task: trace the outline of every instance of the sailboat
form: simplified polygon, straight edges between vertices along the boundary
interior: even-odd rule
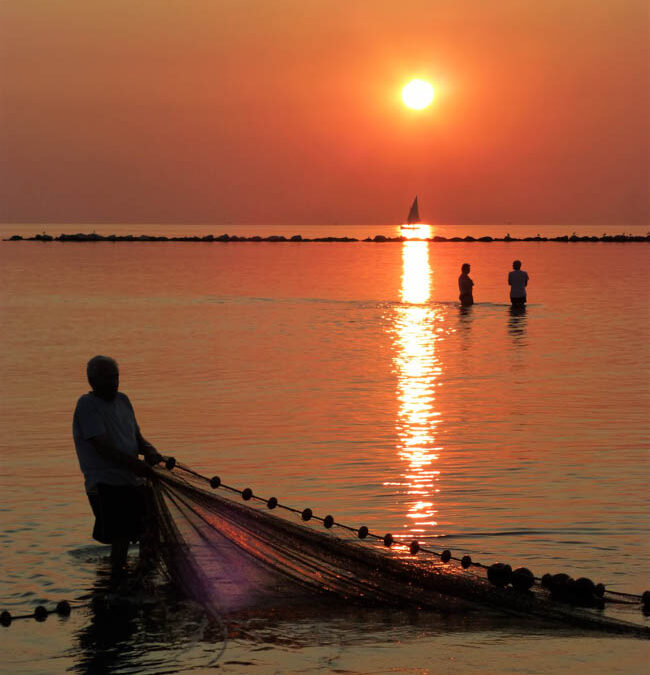
[[[406,224],[401,225],[401,230],[414,230],[419,229],[421,222],[419,213],[418,200],[417,194],[416,195],[409,211]]]

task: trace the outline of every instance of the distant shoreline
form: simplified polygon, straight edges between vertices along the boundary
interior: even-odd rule
[[[351,237],[336,237],[332,236],[308,238],[297,235],[286,237],[281,235],[261,236],[243,236],[223,234],[218,236],[213,235],[197,236],[112,235],[102,235],[94,233],[77,233],[54,236],[46,234],[39,234],[29,237],[14,234],[2,241],[77,242],[186,242],[213,243],[261,242],[274,243],[332,243],[336,242],[347,243],[357,242],[372,243],[402,243],[408,241],[423,241],[436,243],[463,242],[596,242],[616,243],[635,242],[650,242],[650,235],[629,235],[625,234],[594,236],[580,236],[575,234],[552,237],[511,237],[507,235],[503,237],[480,236],[450,237],[436,236],[429,238],[390,237],[379,235],[362,239]]]

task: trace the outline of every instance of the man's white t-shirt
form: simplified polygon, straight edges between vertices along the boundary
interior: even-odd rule
[[[90,438],[106,434],[118,450],[136,458],[138,454],[137,434],[139,430],[134,411],[129,399],[125,394],[118,392],[114,400],[108,402],[90,392],[79,397],[73,417],[73,436],[80,467],[84,475],[86,492],[93,492],[98,482],[110,485],[143,485],[145,480],[137,476],[131,470],[121,467],[102,457],[89,442]]]
[[[510,294],[510,298],[522,298],[526,297],[526,285],[529,279],[527,272],[520,270],[513,270],[509,272],[508,282],[511,287]]]

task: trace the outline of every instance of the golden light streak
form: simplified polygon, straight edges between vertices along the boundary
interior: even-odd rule
[[[422,240],[431,238],[432,234],[432,229],[431,225],[418,223],[416,224],[402,224],[400,235],[409,240]]]
[[[444,318],[438,309],[428,304],[432,295],[433,275],[429,261],[429,242],[416,240],[424,231],[424,238],[430,236],[430,227],[425,225],[402,244],[402,266],[401,305],[396,308],[393,330],[395,352],[394,363],[397,376],[397,396],[399,404],[396,422],[398,441],[397,452],[406,465],[400,480],[384,484],[395,486],[408,497],[405,530],[399,538],[422,535],[437,525],[432,497],[437,490],[434,486],[440,472],[434,468],[442,448],[436,445],[436,427],[440,421],[440,412],[436,410],[435,384],[442,370],[436,354],[436,343],[445,337],[438,329]]]

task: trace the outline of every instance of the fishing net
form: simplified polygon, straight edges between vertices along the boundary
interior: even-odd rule
[[[555,600],[536,578],[528,591],[496,586],[488,580],[488,568],[465,559],[460,560],[406,545],[368,533],[366,528],[354,529],[334,522],[331,517],[318,518],[308,509],[301,512],[253,495],[250,490],[241,491],[222,485],[218,478],[209,479],[180,464],[172,471],[156,467],[157,480],[154,485],[154,510],[160,538],[160,550],[168,573],[187,595],[210,609],[227,614],[302,601],[317,594],[366,603],[437,610],[448,612],[493,611],[555,623],[649,637],[650,631],[641,613],[641,596],[605,592],[599,607],[579,607]]]

